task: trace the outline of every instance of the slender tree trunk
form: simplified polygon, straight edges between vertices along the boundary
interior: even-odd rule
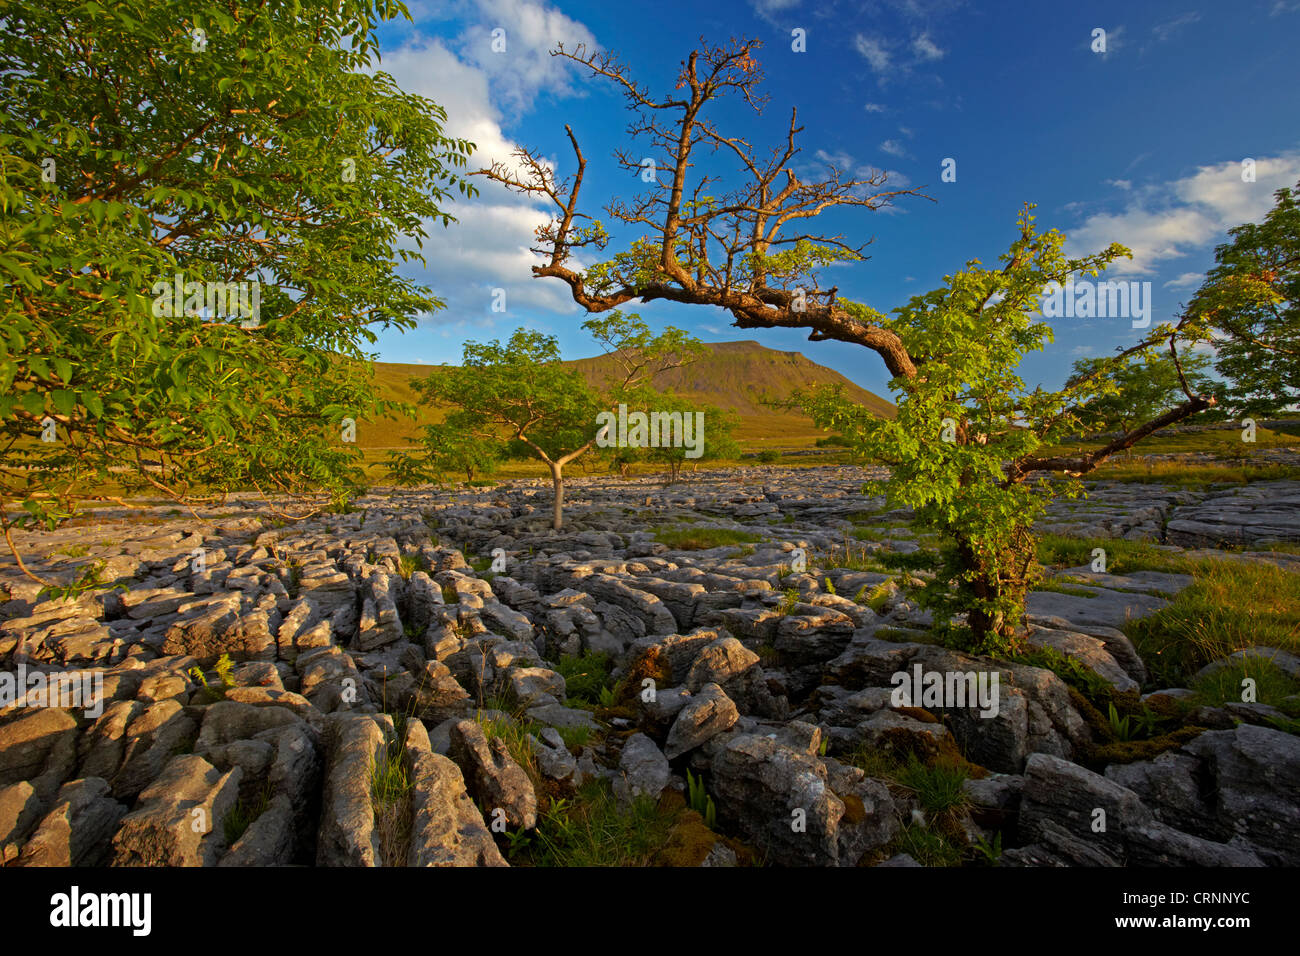
[[[550,467],[553,482],[554,494],[553,529],[557,531],[562,530],[563,518],[563,488],[562,467],[559,463],[551,462]]]

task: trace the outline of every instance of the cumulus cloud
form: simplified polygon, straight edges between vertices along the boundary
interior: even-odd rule
[[[401,89],[430,98],[447,111],[444,133],[476,144],[468,169],[482,169],[497,161],[517,169],[513,154],[517,144],[502,129],[507,117],[529,110],[543,88],[559,96],[573,93],[567,62],[549,57],[548,50],[562,40],[570,50],[576,41],[594,47],[595,39],[587,28],[542,3],[525,0],[484,0],[470,11],[476,16],[455,45],[459,56],[442,40],[415,35],[395,49],[386,51],[376,68],[392,75]],[[545,205],[510,192],[498,184],[475,177],[480,196],[472,200],[461,198],[447,207],[458,221],[449,229],[428,221],[422,251],[428,265],[414,276],[447,302],[448,308],[429,317],[433,322],[450,324],[487,317],[502,318],[491,311],[495,289],[505,290],[506,317],[519,306],[566,313],[576,309],[562,284],[532,278],[531,266],[543,261],[529,249],[535,242],[534,229],[551,218]],[[491,51],[491,31],[501,24],[505,30],[505,53]]]
[[[1118,260],[1110,269],[1119,274],[1150,274],[1169,262],[1225,240],[1227,230],[1242,223],[1260,220],[1274,204],[1274,192],[1280,187],[1294,185],[1300,178],[1300,151],[1256,159],[1256,183],[1241,182],[1242,162],[1230,161],[1199,167],[1193,174],[1171,182],[1134,188],[1126,193],[1127,206],[1119,211],[1095,213],[1069,233],[1071,255],[1098,252],[1112,242],[1119,242],[1133,250],[1133,260]]]
[[[542,91],[558,96],[569,96],[575,93],[571,60],[550,56],[550,51],[562,43],[570,53],[581,43],[590,52],[595,46],[595,38],[588,28],[546,4],[527,0],[480,0],[477,5],[479,22],[468,27],[460,42],[467,59],[489,79],[495,100],[513,113],[529,110]]]
[[[904,157],[908,155],[905,147],[897,139],[889,139],[884,141],[880,145],[880,149],[887,154],[897,157]]]

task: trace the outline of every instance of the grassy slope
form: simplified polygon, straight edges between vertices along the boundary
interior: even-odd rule
[[[667,372],[656,384],[698,402],[734,411],[741,421],[736,435],[746,450],[768,448],[789,449],[811,447],[823,434],[806,416],[793,412],[763,406],[765,400],[787,398],[795,388],[840,383],[850,397],[881,415],[893,417],[894,405],[854,384],[839,373],[815,363],[796,352],[779,352],[748,341],[710,344],[710,354],[692,366]],[[392,420],[358,428],[357,443],[364,448],[396,447],[409,443],[420,423],[442,420],[441,412],[421,408],[417,420]],[[437,366],[376,362],[374,374],[385,398],[413,403],[416,396],[408,380],[437,373]],[[570,362],[590,381],[597,384],[618,373],[614,361],[604,356]]]

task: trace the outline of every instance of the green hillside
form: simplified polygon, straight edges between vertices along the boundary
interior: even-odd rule
[[[734,411],[741,420],[737,435],[745,449],[810,447],[823,434],[806,416],[790,411],[765,407],[763,401],[786,399],[795,389],[839,383],[850,397],[882,416],[894,417],[894,405],[853,383],[836,371],[816,364],[799,353],[772,350],[752,341],[737,342],[709,343],[709,354],[692,365],[665,373],[656,384],[698,402]],[[441,420],[437,411],[423,409],[419,421],[392,421],[358,427],[357,444],[367,448],[396,447],[410,443],[420,422]],[[375,378],[386,398],[414,403],[416,396],[409,379],[437,373],[438,366],[395,363],[375,363]],[[613,359],[602,356],[569,362],[595,385],[618,373]]]

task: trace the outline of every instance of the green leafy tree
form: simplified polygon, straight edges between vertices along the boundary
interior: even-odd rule
[[[683,443],[678,445],[662,441],[656,446],[610,446],[602,450],[611,467],[626,476],[633,465],[649,465],[667,468],[671,482],[677,481],[684,466],[690,466],[693,472],[700,464],[739,458],[741,448],[733,435],[739,423],[735,414],[713,406],[703,405],[671,392],[655,395],[647,406],[629,407],[628,411],[682,417],[683,425],[687,415],[699,415],[702,428],[691,425],[692,447],[685,445],[685,428],[679,432]]]
[[[389,471],[400,484],[413,484],[444,480],[447,474],[464,474],[466,482],[473,482],[476,476],[492,475],[507,452],[506,444],[489,436],[470,432],[461,427],[446,422],[423,426],[420,442],[423,448],[423,454],[414,455],[408,452],[389,452]]]
[[[1186,310],[1203,334],[1217,345],[1216,371],[1230,382],[1225,401],[1237,414],[1270,415],[1300,404],[1300,204],[1300,183],[1295,189],[1283,188],[1275,192],[1276,203],[1260,223],[1246,223],[1229,231],[1230,241],[1215,249],[1216,264]]]
[[[1013,640],[1035,561],[1030,526],[1054,491],[1047,474],[1080,475],[1155,431],[1214,405],[1215,398],[1186,391],[1183,402],[1089,453],[1050,455],[1042,449],[1079,427],[1078,409],[1103,391],[1102,373],[1055,392],[1028,388],[1015,372],[1021,358],[1051,339],[1050,325],[1035,320],[1046,283],[1097,274],[1125,250],[1116,244],[1097,256],[1067,260],[1060,252],[1063,236],[1035,233],[1027,206],[1017,238],[1000,269],[984,269],[977,261],[945,280],[945,287],[911,300],[891,316],[845,299],[818,281],[822,266],[865,259],[864,246],[816,231],[816,217],[840,208],[878,209],[901,197],[922,195],[915,189],[888,190],[884,171],[853,179],[833,167],[815,177],[796,163],[797,115],[792,111],[788,134],[770,151],[718,127],[714,101],[731,95],[760,110],[758,41],[738,40],[693,50],[683,62],[673,90],[656,97],[608,51],[553,51],[619,86],[636,118],[632,126],[644,148],[615,154],[627,170],[641,170],[642,155],[657,156],[653,179],[636,199],[608,203],[610,217],[630,232],[627,246],[588,268],[574,263],[574,249],[608,247],[614,236],[600,221],[584,226],[580,202],[586,163],[574,131],[565,127],[577,161],[574,177],[560,181],[541,154],[521,149],[514,164],[477,171],[509,188],[552,203],[554,219],[537,233],[543,261],[532,274],[565,282],[578,306],[598,314],[635,299],[701,305],[729,312],[738,328],[806,328],[810,340],[851,342],[877,353],[888,370],[899,407],[897,421],[884,422],[831,391],[804,396],[815,419],[894,468],[886,492],[947,535],[926,600],[936,611],[964,614],[966,626],[952,636],[975,647],[1004,647]],[[1181,328],[1163,325],[1112,361],[1117,362],[1166,340],[1176,357]],[[725,193],[716,161],[701,158],[699,148],[735,161],[736,176]]]
[[[25,521],[57,526],[85,499],[146,490],[183,502],[203,501],[240,487],[291,495],[324,489],[343,500],[363,479],[347,425],[391,410],[370,384],[364,345],[375,340],[375,327],[412,327],[418,315],[443,306],[428,289],[398,275],[399,264],[419,257],[424,220],[452,222],[443,205],[471,189],[460,175],[472,144],[443,136],[444,112],[431,101],[401,92],[388,74],[370,71],[378,52],[373,27],[407,10],[391,0],[342,0],[337,4],[140,0],[104,3],[52,0],[8,6],[0,49],[0,171],[0,312],[0,494],[21,504]]]
[[[1047,283],[1092,278],[1128,251],[1116,244],[1096,255],[1071,260],[1060,252],[1065,237],[1054,230],[1039,235],[1028,206],[1018,221],[1019,236],[994,270],[972,260],[964,271],[945,277],[945,287],[913,298],[889,319],[859,304],[844,302],[847,311],[898,336],[908,355],[925,356],[917,374],[890,380],[899,414],[895,420],[880,419],[845,399],[841,387],[823,388],[799,396],[817,423],[846,437],[864,457],[890,465],[890,478],[873,485],[896,507],[912,507],[918,519],[941,533],[945,542],[936,549],[892,558],[899,567],[933,572],[917,596],[955,643],[987,651],[1011,645],[1022,617],[1025,595],[1038,573],[1031,526],[1055,496],[1075,496],[1083,490],[1077,481],[1050,481],[1047,473],[1080,474],[1159,427],[1214,403],[1208,395],[1184,394],[1182,403],[1131,428],[1101,450],[1064,458],[1045,456],[1043,452],[1083,426],[1096,402],[1115,393],[1117,373],[1129,367],[1134,355],[1149,354],[1161,338],[1171,344],[1170,364],[1178,366],[1177,331],[1168,325],[1155,330],[1141,344],[1094,365],[1058,391],[1028,386],[1016,371],[1025,355],[1053,340],[1051,326],[1041,319],[1041,293]]]
[[[1071,376],[1066,383],[1067,390],[1080,381],[1097,376],[1105,389],[1081,409],[1079,415],[1086,433],[1111,430],[1126,431],[1178,404],[1184,398],[1183,381],[1194,391],[1208,393],[1215,391],[1216,385],[1205,373],[1210,364],[1210,357],[1204,353],[1188,352],[1177,361],[1153,349],[1129,356],[1127,361],[1117,365],[1108,357],[1081,359],[1073,363]]]
[[[738,459],[742,451],[734,433],[740,423],[734,413],[711,406],[695,406],[679,400],[684,414],[698,411],[702,413],[705,430],[699,453],[688,457],[685,448],[668,446],[647,449],[650,461],[668,467],[671,482],[678,480],[682,467],[689,465],[693,472],[702,464]],[[658,408],[672,410],[672,403],[661,403]]]
[[[442,369],[425,380],[413,382],[424,404],[453,408],[444,425],[461,433],[466,440],[509,441],[515,453],[536,458],[548,466],[554,488],[553,529],[562,529],[564,497],[563,472],[566,466],[595,448],[599,434],[597,415],[621,404],[644,403],[654,393],[649,383],[657,374],[690,361],[701,347],[693,338],[672,327],[654,336],[638,316],[616,313],[588,320],[583,327],[610,350],[623,374],[610,377],[603,387],[589,383],[580,372],[563,364],[556,337],[519,328],[507,342],[465,343],[462,365]]]

